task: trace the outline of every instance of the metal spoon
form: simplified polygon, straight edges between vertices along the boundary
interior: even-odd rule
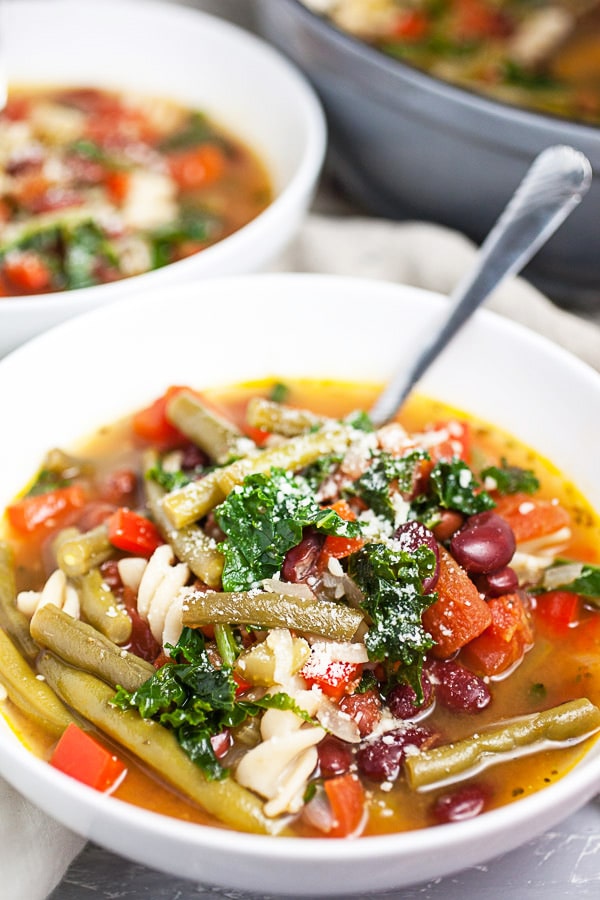
[[[480,248],[473,270],[461,281],[450,296],[450,310],[439,328],[425,345],[417,345],[415,358],[402,364],[381,394],[370,412],[373,423],[378,426],[390,420],[396,413],[412,388],[467,320],[504,278],[521,270],[552,235],[577,205],[590,186],[592,171],[588,159],[573,147],[559,145],[544,150],[534,161],[502,214]]]

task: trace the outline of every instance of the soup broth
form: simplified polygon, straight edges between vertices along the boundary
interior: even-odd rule
[[[202,393],[179,387],[128,419],[103,428],[69,455],[50,453],[25,495],[7,510],[4,547],[14,556],[15,607],[45,651],[33,663],[79,721],[126,769],[108,788],[122,800],[192,822],[301,836],[347,837],[418,829],[483,813],[542,789],[566,774],[586,752],[600,727],[599,519],[574,486],[544,458],[494,427],[425,397],[410,399],[399,423],[374,431],[356,410],[370,408],[377,386],[315,381],[252,383]],[[93,618],[84,602],[88,573],[95,571],[132,628],[118,646],[145,660],[157,684],[192,661],[177,638],[202,634],[197,673],[213,670],[234,680],[234,704],[182,728],[174,693],[152,713],[132,688],[118,693],[107,674],[102,682],[110,715],[80,707],[55,670],[77,672],[86,665],[61,655],[39,594],[57,570],[79,596],[78,622]],[[235,785],[237,802],[255,810],[250,816],[223,808],[225,794],[203,807],[170,772],[138,759],[112,718],[138,716],[138,709],[179,740],[178,753],[194,758],[201,785]],[[554,724],[532,733],[511,752],[491,754],[467,766],[452,763],[446,777],[430,776],[435,753],[549,712]],[[15,694],[9,677],[0,677],[8,692],[4,713],[26,747],[56,764],[58,733],[44,730]],[[161,576],[188,562],[178,586],[162,593],[162,615],[142,598],[144,578],[166,547],[164,536],[179,550]],[[509,541],[508,557],[475,569],[467,537],[473,528],[491,524]],[[91,533],[110,537],[94,544],[97,561],[76,575],[72,552]],[[204,535],[203,578],[173,535]],[[386,590],[400,607],[419,597],[418,620],[385,619]],[[281,546],[278,524],[299,489],[296,536]],[[215,476],[231,478],[231,488],[206,507],[194,505]],[[130,530],[114,527],[121,507],[150,523],[150,531]],[[457,626],[463,599],[480,609],[480,624]],[[78,486],[82,501],[60,507],[49,498]],[[4,597],[1,624],[19,646]],[[241,524],[247,514],[260,539],[245,538]],[[434,486],[456,474],[451,491],[432,494]],[[572,723],[556,737],[564,704]],[[211,683],[207,696],[220,696],[227,681]],[[180,603],[176,629],[168,625],[168,611]],[[454,612],[444,617],[440,605],[449,601]],[[281,762],[281,741],[293,748]],[[264,766],[279,774],[265,781]],[[314,612],[324,604],[326,624]]]
[[[0,226],[0,296],[26,295],[74,289],[103,284],[159,268],[199,252],[234,233],[261,213],[271,201],[274,193],[264,164],[245,143],[200,112],[163,98],[107,91],[89,87],[40,89],[14,87],[0,116]]]

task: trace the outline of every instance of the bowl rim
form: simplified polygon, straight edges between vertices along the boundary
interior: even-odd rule
[[[554,129],[558,134],[571,135],[571,139],[600,137],[600,125],[582,122],[555,114],[517,105],[447,81],[406,61],[398,59],[384,52],[337,26],[325,15],[321,15],[308,7],[300,0],[281,0],[297,11],[297,15],[301,16],[315,28],[320,30],[335,44],[351,52],[354,57],[364,56],[370,64],[392,77],[396,77],[399,70],[413,83],[445,100],[452,100],[466,108],[473,109],[481,108],[489,114],[519,122],[524,126],[536,125]],[[258,0],[259,8],[266,0]]]
[[[482,834],[490,838],[486,850],[476,855],[478,863],[515,846],[509,839],[515,827],[526,826],[529,839],[538,835],[590,799],[599,789],[599,776],[596,770],[600,747],[598,741],[567,775],[533,794],[471,820],[409,832],[364,837],[357,841],[333,841],[321,838],[292,838],[247,834],[211,826],[193,824],[139,808],[113,797],[105,796],[72,780],[33,755],[6,726],[0,722],[0,772],[11,784],[64,824],[120,853],[120,848],[112,838],[111,825],[118,823],[135,829],[138,836],[153,835],[175,844],[182,842],[186,848],[223,853],[225,845],[231,844],[229,852],[239,861],[253,862],[310,863],[336,866],[352,861],[409,861],[413,854],[433,854],[442,847],[452,850],[480,840]],[[260,275],[228,276],[178,286],[168,293],[171,304],[217,285],[223,290],[235,290],[245,298],[244,285],[267,286],[284,297],[286,286],[296,282],[305,287],[337,290],[344,297],[348,289],[370,291],[385,303],[405,295],[410,302],[440,308],[446,299],[439,293],[396,283],[332,275],[296,273],[272,273]],[[493,328],[495,333],[526,337],[533,345],[574,370],[576,378],[590,381],[600,397],[600,374],[568,352],[532,330],[484,308],[473,317],[483,330]],[[53,345],[57,334],[69,339],[103,321],[111,321],[117,313],[109,307],[103,307],[62,323],[17,349],[0,361],[0,381],[15,374],[47,344]],[[130,315],[146,311],[164,297],[165,288],[158,288],[148,295],[132,295],[124,301]],[[53,797],[66,795],[78,808],[77,825],[64,805],[53,806],[49,798],[40,803],[36,787],[46,785]],[[454,868],[446,868],[445,875],[470,863],[457,853]],[[139,857],[129,848],[123,855],[151,864],[139,849]],[[100,833],[98,821],[105,822]]]
[[[108,17],[112,6],[113,14],[125,7],[136,11],[136,15],[160,16],[168,15],[170,19],[219,31],[235,45],[241,43],[263,55],[286,80],[294,95],[294,105],[303,124],[305,148],[298,165],[286,185],[276,193],[267,207],[253,219],[237,230],[199,253],[158,268],[112,282],[67,291],[2,297],[0,304],[0,315],[25,310],[33,316],[38,311],[42,312],[52,304],[62,307],[70,306],[72,301],[83,305],[78,313],[86,312],[85,303],[101,303],[122,294],[153,288],[156,283],[171,281],[181,283],[195,276],[202,277],[202,273],[195,270],[204,259],[207,267],[219,264],[221,257],[234,257],[264,229],[270,230],[272,220],[276,223],[286,213],[286,209],[300,204],[303,198],[315,190],[318,177],[324,163],[327,146],[327,126],[324,110],[314,88],[294,63],[260,36],[230,21],[197,7],[185,6],[165,0],[86,0],[88,11]],[[16,9],[20,14],[31,8],[31,15],[37,7],[46,6],[47,0],[5,0],[5,9]],[[56,7],[81,9],[81,0],[50,0]]]

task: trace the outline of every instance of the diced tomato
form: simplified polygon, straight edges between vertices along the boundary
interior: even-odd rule
[[[164,543],[159,531],[153,523],[143,516],[122,506],[106,520],[109,540],[116,547],[121,550],[149,558],[156,549]]]
[[[417,10],[411,10],[409,9],[399,13],[397,18],[394,23],[392,31],[393,36],[407,42],[415,42],[421,40],[427,33],[429,29],[429,18],[424,12]]]
[[[478,674],[490,676],[497,675],[514,665],[522,656],[525,650],[533,642],[533,634],[527,612],[519,595],[515,593],[489,599],[488,605],[492,618],[491,624],[481,635],[470,642],[463,648],[461,656],[466,665]]]
[[[130,175],[127,171],[121,170],[114,170],[107,173],[105,179],[105,186],[110,199],[116,206],[121,206],[126,199],[129,189],[131,180]]]
[[[450,459],[457,457],[468,463],[470,458],[471,442],[471,431],[468,423],[456,420],[452,420],[444,422],[437,422],[427,429],[427,433],[440,432],[440,442],[429,447],[429,452],[433,462],[437,462],[443,459]]]
[[[24,534],[31,534],[38,533],[42,530],[68,524],[86,504],[86,493],[83,487],[77,483],[63,488],[59,488],[42,494],[28,496],[10,505],[7,509],[7,515],[10,525],[16,530]]]
[[[32,251],[25,251],[13,254],[8,254],[5,258],[3,264],[3,274],[13,286],[19,290],[30,293],[45,292],[52,284],[52,273],[48,266],[38,254]]]
[[[244,693],[252,687],[252,683],[243,678],[238,672],[234,671],[232,674],[233,679],[236,684],[236,689],[235,693],[236,697],[237,697]]]
[[[126,771],[125,763],[72,722],[67,727],[57,744],[49,762],[52,766],[73,778],[99,791],[103,792],[113,787]]]
[[[175,427],[170,423],[166,415],[167,404],[176,394],[190,389],[184,386],[170,386],[166,392],[147,407],[136,413],[133,418],[133,432],[140,438],[159,447],[164,450],[178,446],[186,440],[185,436]]]
[[[332,660],[328,657],[321,658],[318,654],[313,653],[305,664],[300,673],[310,687],[314,685],[321,689],[323,693],[337,702],[347,693],[351,692],[358,682],[361,676],[363,667],[360,663]]]
[[[354,773],[347,773],[325,780],[324,787],[333,815],[333,825],[328,835],[332,837],[345,837],[358,836],[365,814],[365,797],[364,790],[360,781]]]
[[[247,424],[243,424],[243,430],[245,435],[252,440],[259,447],[264,445],[270,436],[271,433],[265,430],[251,426]]]
[[[518,544],[550,535],[570,525],[570,517],[568,512],[556,502],[535,498],[523,492],[498,497],[495,511],[507,521],[512,529]]]
[[[188,150],[171,154],[168,160],[169,169],[171,176],[177,183],[179,187],[185,190],[190,190],[204,187],[213,183],[222,176],[225,166],[225,157],[220,148],[213,144],[205,143]]]
[[[341,536],[332,535],[328,535],[325,540],[319,557],[318,566],[319,572],[326,569],[330,558],[344,558],[357,551],[364,545],[365,541],[361,538],[349,538]],[[354,511],[346,501],[342,499],[328,507],[336,512],[340,517],[346,521],[356,521],[356,515]]]
[[[492,617],[488,605],[481,597],[477,589],[465,571],[441,545],[439,551],[439,577],[435,588],[439,598],[423,613],[422,620],[425,628],[436,641],[432,652],[438,657],[447,658],[478,636],[492,623]]]
[[[18,96],[11,96],[7,101],[2,112],[3,117],[11,121],[17,121],[27,119],[30,113],[31,100],[27,98]]]
[[[460,0],[456,3],[457,11],[457,32],[459,37],[464,40],[481,39],[491,37],[507,37],[514,29],[514,24],[510,17],[501,10],[496,8],[486,0]]]
[[[555,590],[536,596],[535,609],[536,620],[541,621],[554,632],[563,632],[578,623],[581,612],[581,598],[576,593],[560,590]]]

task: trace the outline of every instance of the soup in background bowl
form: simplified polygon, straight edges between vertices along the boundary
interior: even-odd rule
[[[17,0],[3,5],[3,68],[10,87],[61,92],[62,99],[48,97],[34,116],[36,143],[30,144],[26,112],[11,93],[7,113],[13,117],[0,153],[3,162],[2,255],[10,270],[2,294],[22,293],[30,296],[2,296],[0,304],[0,354],[59,321],[137,290],[204,276],[259,270],[267,265],[295,233],[311,199],[325,150],[325,121],[316,97],[292,66],[257,37],[217,17],[170,3]],[[245,202],[236,194],[241,161],[234,158],[233,147],[242,147],[258,170]],[[81,221],[90,205],[102,216],[102,227]],[[192,188],[200,173],[211,170],[212,186]],[[181,133],[174,120],[183,108],[191,118]],[[130,232],[126,219],[142,227],[143,237]],[[211,148],[205,139],[211,129],[218,137]],[[41,221],[51,233],[34,234]],[[234,218],[223,229],[218,225],[232,213]],[[168,117],[179,136],[165,122],[160,113]],[[192,192],[177,187],[187,181]]]
[[[114,328],[116,308],[99,311],[58,328],[8,357],[0,366],[0,384],[23,383],[18,400],[7,390],[7,415],[12,424],[14,452],[7,461],[1,483],[0,498],[3,506],[21,509],[17,495],[31,480],[49,448],[60,447],[72,453],[81,452],[82,439],[88,438],[87,461],[95,460],[99,467],[91,481],[104,485],[105,496],[90,499],[120,506],[128,491],[127,504],[139,514],[145,510],[134,493],[140,483],[122,475],[140,450],[152,443],[161,453],[162,489],[174,487],[181,475],[183,457],[177,453],[185,449],[187,475],[208,462],[186,444],[179,445],[180,436],[164,427],[164,403],[159,400],[169,385],[178,387],[170,391],[170,403],[197,411],[196,394],[180,390],[185,384],[203,392],[204,399],[227,409],[239,425],[243,425],[242,413],[251,392],[281,400],[287,385],[289,405],[310,406],[318,416],[346,417],[356,406],[369,406],[378,384],[384,381],[408,347],[422,336],[443,310],[444,298],[415,290],[386,284],[318,277],[293,275],[253,277],[216,281],[128,300],[119,306],[119,329]],[[158,799],[152,813],[132,806],[127,795],[127,776],[115,786],[115,797],[82,785],[35,757],[6,730],[0,741],[0,765],[3,775],[38,804],[65,823],[122,854],[187,877],[209,877],[216,882],[250,890],[290,892],[290,873],[304,877],[304,890],[313,894],[397,887],[473,864],[521,843],[586,801],[598,787],[594,770],[598,747],[574,746],[575,756],[566,762],[567,775],[554,782],[551,757],[546,757],[551,769],[537,768],[541,787],[547,776],[553,782],[536,793],[517,800],[519,777],[508,792],[508,805],[490,809],[471,819],[427,827],[431,822],[415,819],[405,825],[409,830],[399,832],[398,819],[381,812],[401,795],[405,774],[385,772],[385,778],[374,777],[373,768],[363,786],[366,796],[377,799],[365,837],[351,841],[329,837],[312,824],[301,837],[246,834],[210,825],[178,820],[176,805],[165,806]],[[518,498],[517,517],[525,518],[541,499],[560,501],[547,506],[556,513],[562,506],[569,508],[573,539],[569,552],[592,569],[598,563],[593,524],[599,503],[598,486],[594,466],[578,448],[593,444],[593,428],[583,411],[597,402],[598,376],[574,359],[529,332],[484,312],[473,320],[419,386],[423,395],[435,398],[435,404],[414,397],[407,406],[404,419],[408,434],[430,435],[411,446],[413,450],[427,444],[431,458],[440,451],[440,441],[450,442],[441,455],[451,453],[458,472],[455,488],[462,487],[471,498],[484,496],[456,456],[466,451],[465,430],[450,421],[467,413],[473,432],[473,456],[469,464],[478,477],[492,460],[505,470],[510,461],[522,475],[533,468],[542,485],[540,494],[497,496],[497,508],[509,519],[510,496]],[[478,688],[489,690],[502,712],[497,718],[503,720],[516,705],[515,695],[525,699],[532,713],[577,698],[556,692],[542,662],[535,666],[536,655],[553,646],[552,630],[561,618],[560,603],[541,613],[548,591],[547,583],[536,600],[539,584],[527,599],[516,593],[526,603],[525,616],[512,632],[518,634],[519,652],[498,672],[485,674]],[[331,534],[319,541],[319,556],[329,545],[327,571],[336,581],[347,564],[354,576],[363,565],[356,567],[375,535],[346,534],[350,517],[337,496],[342,483],[334,461],[327,459],[333,484],[323,488],[324,466],[320,466],[320,490],[326,490],[316,508],[304,506],[308,494],[302,492],[303,517],[325,514]],[[450,742],[493,725],[493,703],[478,721],[475,713],[444,711],[443,686],[449,687],[444,675],[439,673],[431,678],[439,694],[432,717],[413,710],[404,726],[418,731],[456,729]],[[390,430],[379,435],[377,448],[367,432],[356,433],[361,420],[352,419],[353,425],[330,425],[324,432],[317,421],[309,422],[309,431],[299,442],[317,443],[330,433],[337,439],[339,429],[351,429],[361,448],[365,475],[377,459],[381,464],[394,458],[394,442],[407,440],[405,432]],[[270,591],[282,580],[295,586],[296,603],[311,590],[311,582],[302,581],[300,564],[255,574],[248,581],[236,553],[226,562],[228,584],[238,596],[255,589],[254,579],[271,578]],[[20,587],[38,589],[53,566],[47,553],[61,553],[62,538],[53,550],[46,548],[45,561],[36,555],[27,559],[26,540],[20,545]],[[145,371],[145,379],[126,379],[112,369],[100,384],[97,379],[94,355],[105,343],[118,358],[127,353],[132,369]],[[195,303],[199,289],[208,294],[212,312],[211,326],[217,329],[222,341],[199,341],[194,327],[182,333],[175,323],[184,320],[194,323],[199,315]],[[91,471],[72,459],[59,473],[63,484],[51,486],[46,480],[51,466],[46,465],[37,499],[53,492],[84,488]],[[354,781],[356,770],[363,779],[365,766],[359,759],[350,771],[328,772],[326,757],[320,763],[322,770],[316,782],[311,777],[314,765],[306,775],[313,788],[303,797],[305,804],[319,795],[319,790],[341,778]],[[209,558],[215,549],[226,552],[220,541],[229,541],[229,524],[219,497],[213,521],[199,518],[212,537]],[[242,650],[250,687],[241,685],[241,697],[259,699],[265,684],[250,662],[256,632]],[[355,484],[343,499],[360,521],[371,518],[371,527],[384,528],[365,513],[377,502]],[[342,681],[342,698],[355,696],[354,683],[367,667],[381,687],[385,679],[380,670],[362,660],[337,660],[355,665],[350,678]],[[40,366],[58,354],[68,360],[70,365],[52,369],[52,377],[39,384],[29,361],[34,357]],[[433,662],[433,671],[451,664],[475,674],[479,664],[451,650],[442,661]],[[417,791],[418,805],[424,809],[458,785],[436,785],[434,793]],[[309,637],[313,652],[317,643],[310,634],[296,634],[301,625],[296,621],[292,633],[281,624],[272,637],[293,642]],[[587,623],[595,621],[594,604],[580,598],[579,618]],[[189,608],[210,598],[205,588],[212,575],[207,570]],[[245,786],[265,815],[264,804],[271,800],[252,782]],[[253,418],[253,429],[243,436],[263,442],[266,422]],[[595,664],[588,660],[587,677],[578,681],[589,686],[591,700],[595,700]],[[232,465],[244,470],[247,445],[237,444]],[[196,483],[208,487],[216,473],[231,475],[231,467],[221,465]],[[468,510],[462,512],[460,534],[483,513]],[[489,471],[483,476],[491,493],[500,491],[500,476]],[[274,825],[290,826],[288,811],[281,818],[273,808],[266,818]],[[285,454],[286,443],[269,440],[273,447],[256,452],[256,458],[266,452]],[[346,637],[320,633],[320,642],[332,648]],[[493,606],[489,587],[479,582],[480,602]],[[213,638],[219,635],[205,629],[206,650],[215,661]],[[297,486],[280,474],[285,497],[293,496]],[[533,559],[544,553],[543,545],[520,546]],[[403,488],[410,504],[427,492],[413,490],[414,485]],[[534,645],[521,627],[530,617],[536,632]],[[131,437],[130,425],[122,421],[136,411],[137,439]],[[576,648],[578,637],[590,629],[569,628],[569,639]],[[122,555],[136,557],[139,545],[120,545]],[[396,510],[390,514],[406,520],[407,508],[396,499]],[[117,734],[113,733],[107,745],[119,757]],[[313,732],[315,724],[302,719],[300,732]],[[310,673],[302,659],[303,679],[320,677],[314,670]],[[361,738],[360,750],[374,745],[373,736]],[[426,551],[420,560],[429,573],[431,558]],[[152,531],[148,528],[146,551],[152,553]],[[569,400],[575,390],[580,401],[576,410]],[[256,529],[260,532],[265,518],[259,509]],[[446,547],[453,537],[438,533],[438,538]],[[578,682],[575,671],[558,681]],[[282,698],[286,704],[293,686],[290,680]],[[310,532],[303,539],[320,530],[312,516]],[[299,710],[288,705],[287,711],[276,710],[285,717]],[[370,328],[365,332],[364,316],[368,304]],[[166,672],[158,680],[167,676],[173,663],[163,658]],[[30,413],[26,419],[17,413],[25,404]],[[340,698],[329,693],[330,704],[335,708]],[[217,801],[215,809],[223,825],[223,810]],[[138,339],[133,347],[127,336],[136,331]],[[383,456],[383,440],[387,441],[391,456]],[[510,683],[521,685],[510,699]],[[234,489],[230,497],[239,499],[244,490]],[[595,733],[593,720],[582,736]],[[372,829],[380,810],[382,827]],[[459,558],[461,549],[450,544],[450,550]],[[25,742],[32,746],[35,736],[25,734]],[[495,767],[495,778],[501,781],[501,765]],[[339,728],[340,721],[330,720],[330,730]],[[47,754],[54,753],[54,738],[47,746]],[[435,740],[423,754],[435,753]],[[234,387],[243,382],[252,382],[251,388]],[[590,648],[581,644],[578,650],[589,655]],[[489,637],[488,622],[479,634]],[[533,681],[530,664],[540,672]],[[554,588],[563,587],[571,594],[567,584],[556,582]],[[378,517],[386,518],[385,506],[379,509]],[[418,761],[420,754],[412,752],[406,756]],[[237,327],[233,332],[229,326],[233,315]],[[57,676],[47,669],[49,684]],[[270,564],[280,566],[282,561],[275,556]],[[138,716],[132,707],[122,714]],[[246,738],[254,748],[258,745],[247,733]],[[89,519],[84,530],[98,525]],[[559,532],[565,523],[562,519],[553,532]],[[115,429],[108,427],[121,419],[122,425]],[[438,647],[447,628],[438,633]],[[233,750],[239,754],[241,745],[232,743]],[[181,519],[177,528],[191,527]],[[383,735],[393,733],[394,729],[382,728]],[[418,455],[411,462],[428,462]],[[18,518],[12,521],[12,528],[20,527]],[[219,574],[211,586],[220,587]],[[371,608],[369,618],[377,617],[377,611]],[[228,759],[234,769],[240,760]],[[469,568],[468,553],[461,561]],[[80,373],[74,382],[70,370]],[[95,434],[95,451],[89,440]],[[457,512],[455,499],[448,504]],[[425,426],[437,422],[432,432]],[[222,392],[228,383],[235,389]],[[354,608],[349,616],[362,615]],[[223,642],[218,653],[227,653]],[[521,716],[527,711],[522,705],[518,711]],[[305,468],[309,461],[305,456],[301,467]],[[221,438],[230,431],[219,429]],[[192,625],[207,625],[198,619]],[[530,490],[520,482],[519,490]],[[438,527],[431,519],[427,527]],[[266,403],[269,416],[274,409]],[[269,465],[266,475],[274,476]],[[333,509],[318,511],[322,505]],[[491,570],[481,572],[487,579]],[[191,512],[195,528],[196,512]],[[259,633],[258,646],[265,635]],[[226,784],[218,779],[211,784]]]

